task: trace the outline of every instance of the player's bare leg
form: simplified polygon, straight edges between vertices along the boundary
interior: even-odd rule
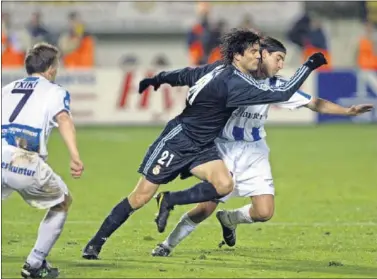
[[[46,258],[62,232],[68,212],[70,206],[72,202],[72,199],[70,195],[65,195],[65,201],[49,209],[41,223],[39,228],[37,240],[24,265],[21,272],[22,277],[27,278],[54,278],[58,277],[59,273],[58,269],[50,267],[47,262]]]
[[[210,201],[208,202],[204,202],[199,204],[188,212],[183,215],[179,221],[176,226],[166,239],[155,247],[152,252],[152,256],[160,256],[165,257],[169,255],[176,246],[191,234],[199,224],[205,220],[216,210],[217,206],[217,202]]]
[[[274,201],[274,195],[266,194],[267,195],[263,195],[255,196],[251,197],[252,201],[252,205],[248,205],[250,206],[249,212],[250,216],[250,218],[256,222],[264,222],[268,221],[273,217],[274,213],[275,206]]]
[[[218,203],[214,201],[207,201],[209,202],[205,202],[198,204],[198,205],[187,212],[187,216],[191,219],[190,220],[196,224],[198,224],[202,222],[212,215],[212,213],[216,210]]]
[[[222,160],[214,160],[194,167],[191,171],[191,173],[203,181],[190,188],[182,191],[170,192],[162,192],[157,197],[157,202],[159,211],[156,220],[158,230],[161,234],[165,229],[170,212],[175,205],[181,205],[204,202],[214,200],[223,197],[232,192],[234,186],[234,182],[231,174],[225,164]]]
[[[223,232],[223,242],[229,246],[234,246],[236,243],[236,228],[238,224],[246,223],[249,224],[257,222],[265,222],[271,219],[274,213],[274,195],[267,194],[265,195],[260,195],[251,197],[251,204],[249,204],[237,209],[228,211],[226,210],[221,210],[217,212],[216,216],[221,225]]]
[[[86,259],[97,259],[100,252],[107,239],[127,220],[131,214],[142,207],[150,201],[158,189],[159,185],[153,183],[149,181],[144,177],[142,177],[131,194],[120,202],[113,208],[111,212],[107,217],[102,224],[100,228],[92,239],[87,244],[83,251],[82,257]]]

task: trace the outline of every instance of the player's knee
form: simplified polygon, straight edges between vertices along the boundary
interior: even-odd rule
[[[138,209],[142,207],[148,202],[145,196],[139,195],[133,195],[128,198],[128,199],[131,206],[134,210]]]
[[[57,205],[51,208],[52,210],[57,211],[64,211],[68,212],[69,209],[73,201],[72,196],[69,194],[68,194],[64,196],[64,201]]]
[[[260,207],[256,208],[255,213],[256,213],[254,217],[255,221],[261,222],[265,222],[270,220],[273,217],[274,211],[273,207],[267,206],[263,206],[265,207]]]
[[[128,200],[131,206],[134,210],[140,209],[142,207],[150,201],[153,195],[154,194],[144,193],[132,193],[128,198]]]
[[[144,178],[141,178],[138,183],[134,190],[132,192],[128,197],[128,201],[129,201],[131,207],[135,210],[136,210],[142,207],[150,201],[157,190],[159,185],[153,183]]]
[[[73,199],[71,195],[69,194],[65,196],[65,200],[64,202],[68,210],[69,207],[70,209],[71,204],[72,206]]]
[[[234,182],[231,176],[230,175],[228,176],[223,177],[220,179],[216,179],[214,185],[219,195],[224,196],[230,194],[233,190],[234,186]]]

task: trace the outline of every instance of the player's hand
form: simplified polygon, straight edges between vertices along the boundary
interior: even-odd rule
[[[79,158],[71,158],[70,166],[71,172],[72,177],[75,178],[80,178],[83,172],[84,168],[84,166],[82,162]]]
[[[155,91],[159,88],[161,84],[158,82],[156,77],[151,77],[153,78],[146,78],[141,81],[140,80],[139,87],[139,91],[138,89],[139,94],[142,94],[149,86],[153,86]]]
[[[312,70],[314,70],[322,66],[323,65],[327,64],[327,61],[325,57],[322,52],[318,52],[313,54],[312,54],[304,64]]]
[[[367,112],[371,111],[374,107],[372,104],[363,104],[361,105],[354,105],[349,108],[348,107],[347,114],[351,116],[356,116],[364,113]]]

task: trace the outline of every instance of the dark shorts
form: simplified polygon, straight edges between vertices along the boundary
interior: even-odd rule
[[[157,184],[166,184],[172,181],[180,175],[183,180],[191,175],[190,171],[197,166],[213,160],[221,160],[217,149],[215,143],[205,148],[201,148],[194,144],[183,132],[182,124],[178,123],[175,119],[169,122],[161,134],[153,144],[149,148],[139,168],[138,172],[144,175],[151,182]]]

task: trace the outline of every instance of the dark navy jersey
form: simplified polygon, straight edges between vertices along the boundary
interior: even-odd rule
[[[223,128],[234,110],[241,106],[245,106],[274,103],[287,101],[299,88],[307,78],[311,71],[308,67],[303,66],[298,69],[293,77],[284,84],[278,87],[270,87],[264,83],[258,81],[251,76],[243,73],[232,65],[225,65],[220,62],[215,63],[193,68],[189,67],[174,71],[166,72],[162,72],[157,75],[157,79],[160,84],[165,83],[175,86],[190,86],[187,96],[185,110],[175,118],[182,124],[184,133],[196,144],[200,146],[205,146],[212,144]]]

